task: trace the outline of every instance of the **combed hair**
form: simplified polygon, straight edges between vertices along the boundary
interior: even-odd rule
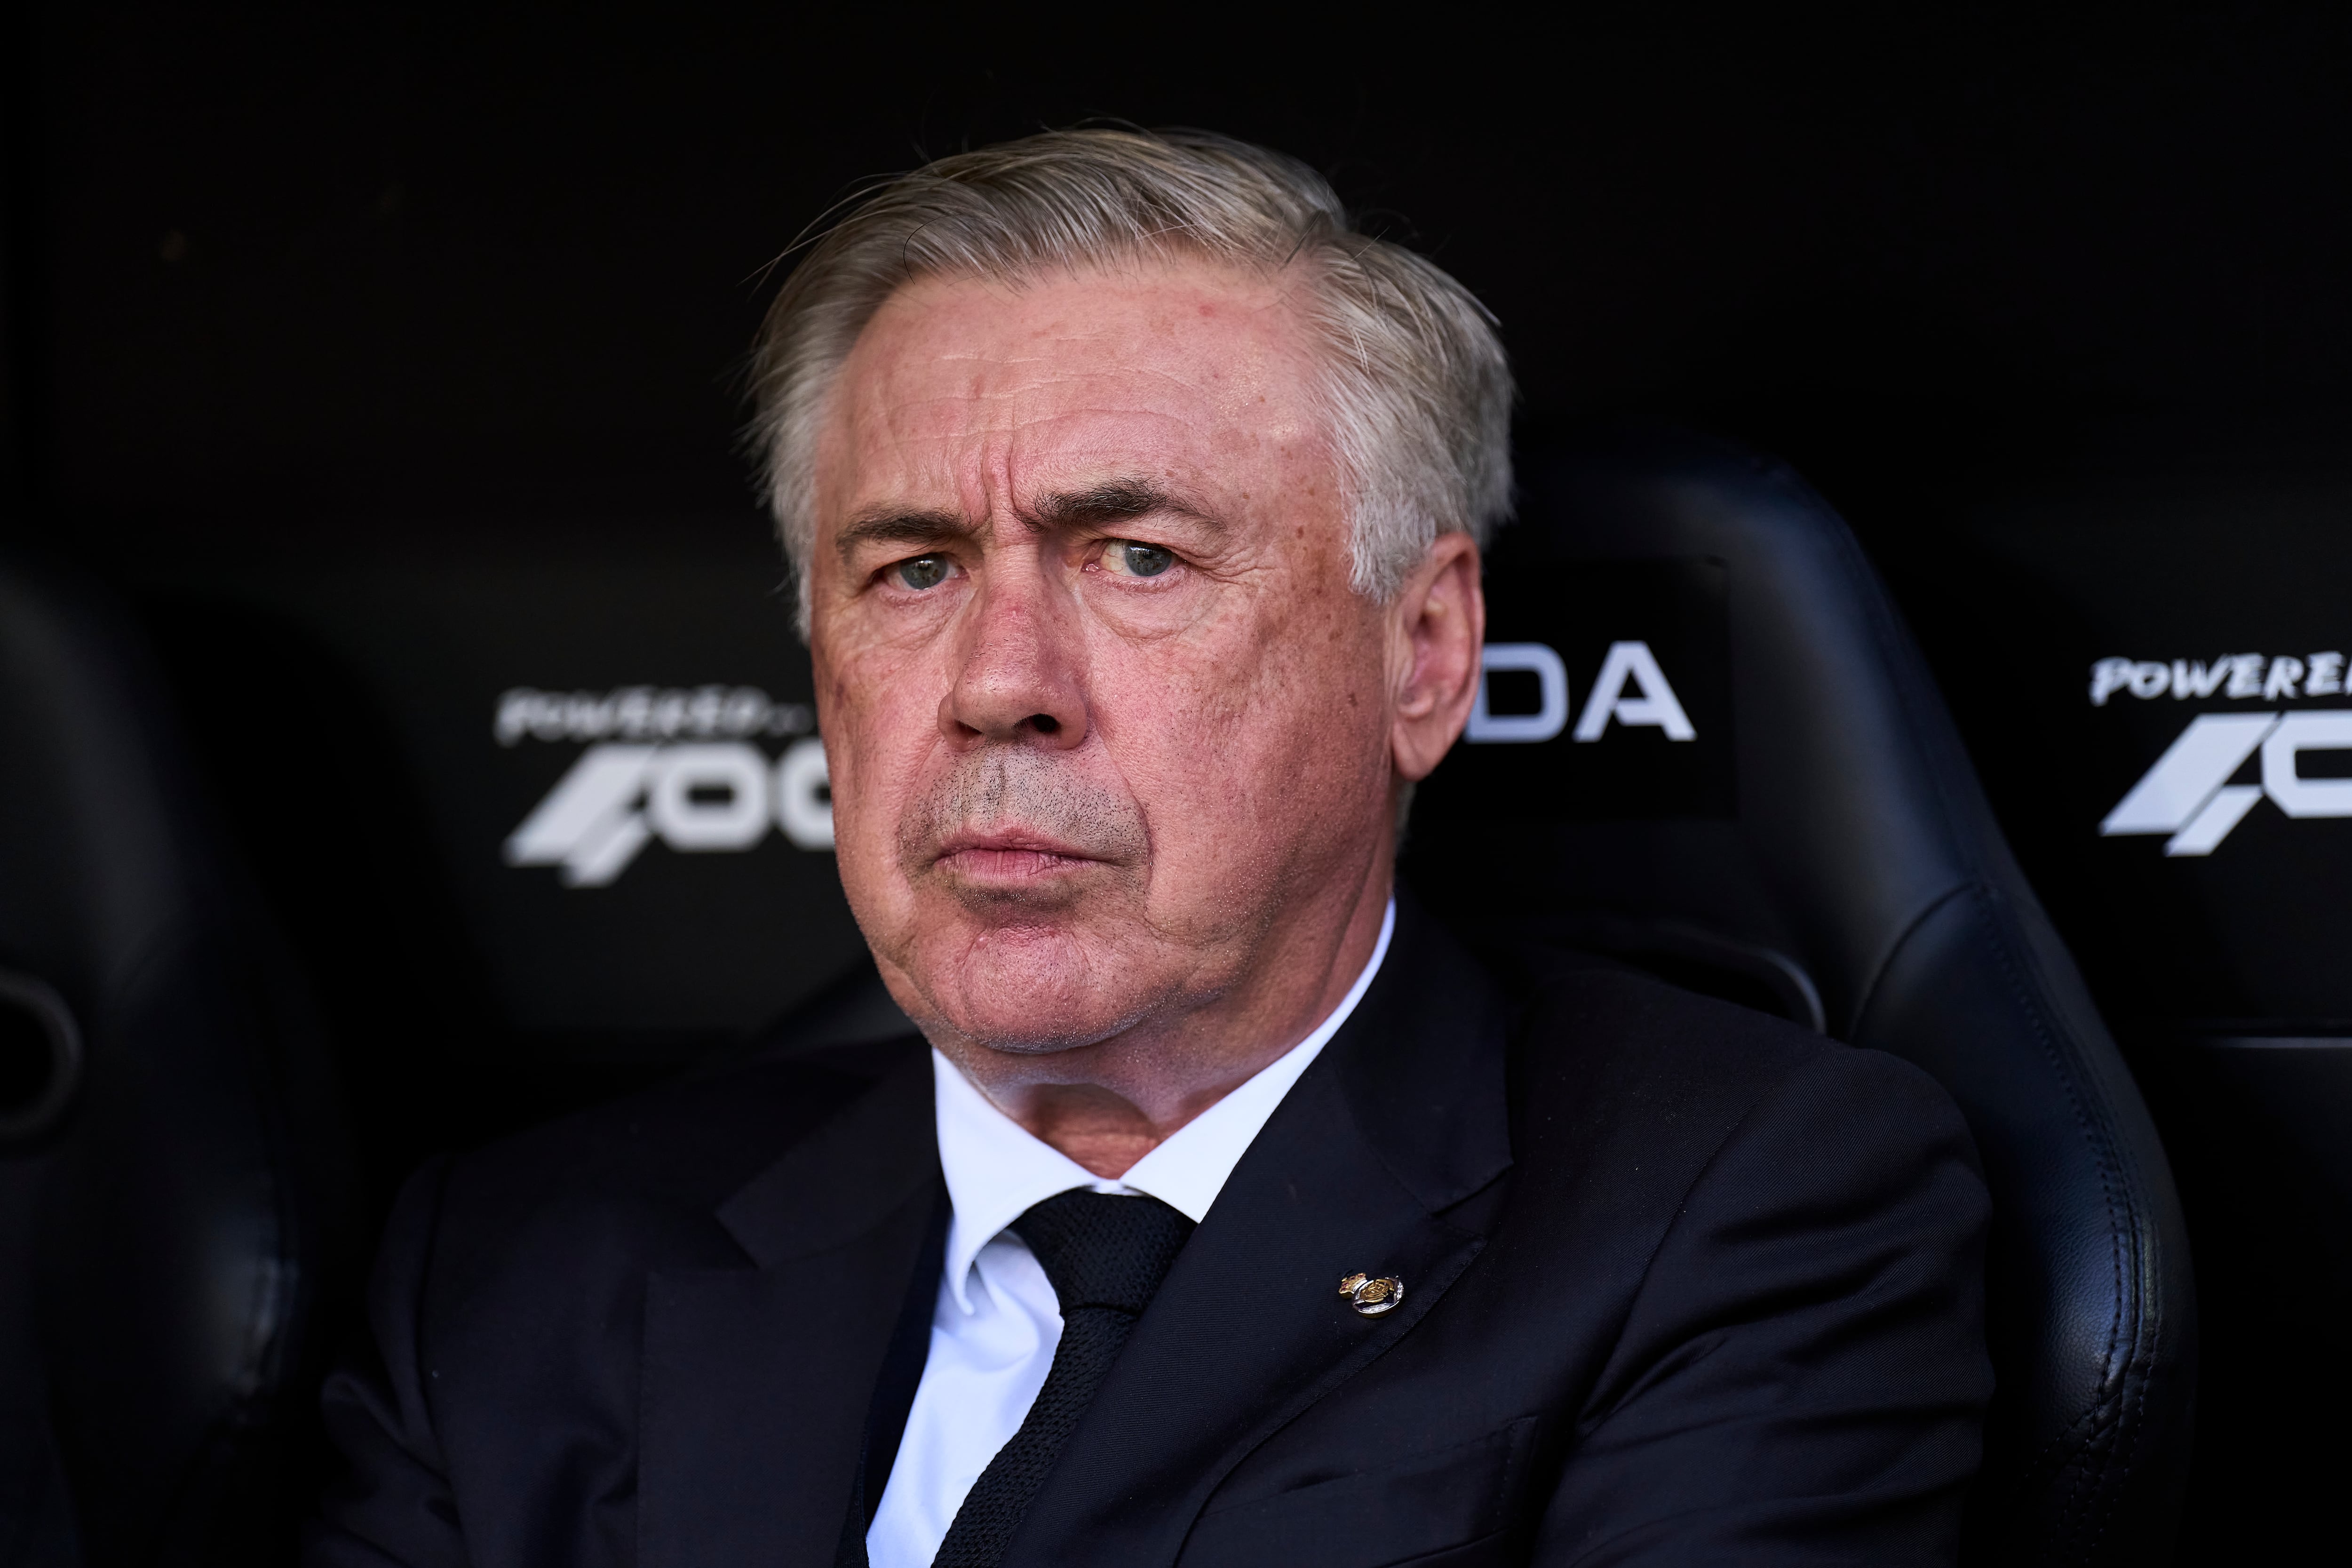
[[[1209,132],[1090,128],[1051,132],[938,160],[855,196],[812,241],[766,314],[751,363],[756,414],[750,436],[785,551],[798,577],[801,627],[807,634],[814,452],[834,378],[866,325],[894,290],[927,277],[973,278],[1016,284],[1048,273],[1207,260],[1270,276],[1293,271],[1302,282],[1296,306],[1322,351],[1322,400],[1351,530],[1352,586],[1386,601],[1443,532],[1465,531],[1481,544],[1508,514],[1513,489],[1507,436],[1515,387],[1492,315],[1459,282],[1417,254],[1357,230],[1328,182],[1295,158]]]

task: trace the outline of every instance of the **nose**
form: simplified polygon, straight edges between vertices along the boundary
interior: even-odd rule
[[[958,744],[1020,742],[1057,750],[1075,749],[1086,740],[1090,724],[1083,681],[1082,642],[1045,584],[999,579],[983,586],[967,609],[957,652],[958,672],[940,708],[941,731]]]

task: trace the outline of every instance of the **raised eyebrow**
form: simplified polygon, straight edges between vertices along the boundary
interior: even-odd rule
[[[1162,486],[1143,479],[1119,479],[1075,491],[1047,493],[1025,510],[1024,521],[1034,529],[1097,528],[1157,513],[1171,513],[1216,528],[1219,521],[1199,508],[1182,500]]]
[[[959,515],[945,511],[905,511],[888,510],[867,514],[852,520],[836,535],[836,548],[845,565],[859,547],[871,543],[907,545],[936,545],[969,536],[974,529]]]

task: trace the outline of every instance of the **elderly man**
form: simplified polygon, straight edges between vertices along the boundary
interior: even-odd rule
[[[759,355],[760,436],[815,668],[845,887],[887,989],[920,1037],[830,1051],[784,1042],[743,1065],[426,1169],[392,1219],[373,1300],[373,1354],[330,1385],[329,1423],[352,1464],[310,1546],[315,1564],[1204,1564],[1948,1562],[1990,1383],[1979,1323],[1984,1194],[1958,1115],[1915,1069],[1621,971],[1575,965],[1510,1000],[1393,885],[1403,807],[1462,730],[1480,676],[1479,541],[1507,506],[1509,374],[1488,317],[1426,260],[1354,231],[1324,182],[1279,155],[1207,135],[1085,130],[950,157],[877,189],[813,247],[775,302]]]

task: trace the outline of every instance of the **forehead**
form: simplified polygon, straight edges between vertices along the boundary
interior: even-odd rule
[[[1310,379],[1313,363],[1293,301],[1295,279],[1262,278],[1201,263],[1131,271],[1058,274],[1015,283],[963,278],[922,279],[897,291],[874,316],[841,369],[818,455],[822,489],[855,489],[951,486],[973,501],[972,489],[1019,490],[1092,467],[1155,463],[1181,477],[1201,479],[1240,472],[1321,444]]]

